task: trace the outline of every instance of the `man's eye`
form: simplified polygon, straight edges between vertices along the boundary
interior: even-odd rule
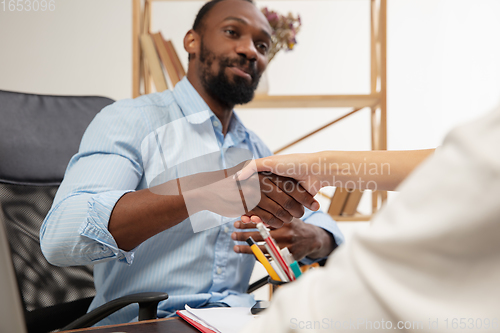
[[[258,43],[257,46],[258,49],[264,53],[267,53],[268,52],[268,48],[267,44],[262,43]]]
[[[227,35],[232,36],[236,36],[237,34],[235,30],[230,29],[226,29],[225,32]]]

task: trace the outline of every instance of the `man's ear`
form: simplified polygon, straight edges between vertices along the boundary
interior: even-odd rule
[[[199,36],[195,31],[191,29],[186,34],[184,38],[184,47],[188,54],[198,54],[199,52],[199,48],[200,40]]]

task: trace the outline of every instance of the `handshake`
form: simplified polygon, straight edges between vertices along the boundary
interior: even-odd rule
[[[319,210],[319,204],[309,192],[295,179],[267,171],[261,172],[256,168],[263,168],[257,165],[255,160],[247,160],[231,168],[208,172],[198,173],[163,183],[159,181],[153,182],[149,189],[155,194],[168,195],[182,195],[193,226],[193,231],[198,232],[215,226],[203,225],[206,214],[214,213],[229,218],[241,217],[242,222],[263,222],[269,226],[280,229],[285,223],[291,222],[293,218],[299,218],[303,216],[305,207],[314,211]]]

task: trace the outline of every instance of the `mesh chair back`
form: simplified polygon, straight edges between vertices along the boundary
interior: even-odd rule
[[[95,115],[105,106],[111,104],[112,100],[103,97],[63,96],[47,96],[0,91],[0,173],[0,208],[5,220],[6,228],[17,278],[26,314],[27,325],[30,332],[43,332],[57,327],[43,327],[55,321],[54,314],[60,317],[72,314],[65,321],[69,322],[86,311],[95,292],[91,267],[56,267],[49,264],[43,256],[40,249],[39,232],[42,222],[49,210],[70,158],[77,152],[81,138],[86,128]],[[49,321],[42,325],[41,320],[48,317]]]

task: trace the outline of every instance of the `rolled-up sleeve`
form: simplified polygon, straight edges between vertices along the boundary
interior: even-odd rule
[[[124,251],[118,248],[118,246],[115,240],[108,230],[108,224],[112,210],[117,201],[126,193],[131,191],[111,191],[92,196],[88,203],[88,213],[87,217],[78,230],[79,234],[97,242],[102,245],[103,252],[94,257],[93,260],[102,260],[108,258],[116,258],[131,265],[135,251]]]
[[[41,250],[49,262],[57,266],[86,265],[109,260],[117,260],[129,264],[133,261],[134,251],[124,251],[119,249],[116,242],[108,229],[109,220],[114,207],[121,197],[137,188],[143,173],[139,146],[141,141],[140,110],[133,110],[122,106],[118,109],[114,104],[102,110],[90,124],[82,139],[79,151],[70,161],[63,182],[59,188],[51,208],[43,223],[40,233]]]

